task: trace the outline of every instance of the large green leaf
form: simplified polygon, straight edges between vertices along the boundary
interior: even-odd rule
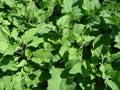
[[[43,23],[44,24],[40,24],[36,27],[38,28],[38,33],[41,35],[47,33],[52,30],[54,30],[55,27],[52,25],[52,23],[47,24]]]
[[[120,88],[119,84],[120,84],[120,37],[120,0],[0,0],[0,90],[119,90]]]
[[[73,2],[75,0],[63,0],[63,6],[62,4],[63,9],[62,12],[64,13],[68,13],[72,12],[72,8]]]
[[[111,80],[106,80],[105,83],[113,90],[119,90],[119,87],[116,85],[118,84],[116,84]]]
[[[0,49],[1,54],[2,53],[8,48],[9,44],[9,40],[5,37],[4,36],[1,30],[0,33],[0,46],[1,44]]]
[[[116,44],[113,46],[115,47],[119,49],[120,49],[120,32],[119,34],[115,36],[115,40]]]
[[[23,83],[21,79],[22,79],[22,74],[20,72],[18,73],[17,74],[13,76],[12,81],[13,87],[12,88],[16,90],[22,90],[22,83]]]
[[[80,61],[82,62],[79,62],[73,65],[74,66],[70,69],[69,73],[71,74],[75,74],[80,73],[82,75],[84,76],[82,77],[85,77],[89,75],[89,71],[88,71],[86,62],[84,61]]]
[[[4,84],[0,78],[0,89],[3,90],[5,86],[4,85]]]
[[[72,74],[82,73],[82,69],[81,66],[82,68],[82,63],[76,63],[72,68],[70,71],[71,75]]]
[[[80,35],[83,31],[85,27],[83,24],[74,24],[73,32],[79,34]]]
[[[28,44],[28,46],[37,47],[38,47],[39,44],[44,42],[43,38],[34,37],[32,41]]]
[[[82,8],[88,11],[90,10],[94,10],[95,8],[99,8],[100,6],[100,4],[98,0],[84,0],[83,3]]]
[[[11,37],[12,37],[16,40],[18,40],[18,32],[16,28],[14,28],[11,33]]]
[[[60,29],[67,28],[69,27],[70,19],[71,19],[69,15],[65,15],[63,16],[57,21],[57,25],[58,25]]]
[[[9,47],[5,50],[4,55],[13,55],[15,52],[16,50],[17,52],[18,44],[12,44],[14,45],[9,45]]]
[[[52,67],[50,70],[51,77],[48,81],[48,86],[47,90],[60,90],[61,85],[62,81],[62,77],[61,79],[60,75],[62,71],[63,70],[58,68]]]
[[[62,57],[66,51],[70,48],[71,43],[67,40],[65,40],[62,45],[59,51],[59,53]]]
[[[33,28],[28,30],[21,36],[23,37],[21,37],[23,42],[26,44],[32,40],[34,36],[34,35],[38,33],[38,29],[37,28]]]
[[[1,80],[4,85],[4,89],[9,90],[13,89],[13,86],[11,82],[12,78],[11,76],[5,76],[1,78]]]
[[[33,54],[32,61],[41,65],[43,61],[44,62],[50,62],[52,58],[53,54],[52,56],[51,52],[43,49],[40,49],[36,50]]]

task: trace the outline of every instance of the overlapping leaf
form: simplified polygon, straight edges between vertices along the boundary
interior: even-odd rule
[[[102,90],[119,90],[120,88],[119,84],[120,84],[120,37],[120,0],[0,0],[0,90]]]

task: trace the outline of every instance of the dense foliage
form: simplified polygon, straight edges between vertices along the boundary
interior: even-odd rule
[[[120,0],[0,0],[0,90],[120,90],[120,29]]]

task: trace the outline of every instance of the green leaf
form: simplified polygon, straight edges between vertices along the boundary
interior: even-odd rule
[[[30,73],[25,73],[24,75],[24,79],[27,87],[30,88],[30,86],[34,88],[34,87],[38,87],[37,86],[40,81],[39,78],[41,74],[41,70],[33,70],[35,71],[31,71]]]
[[[4,84],[0,78],[0,89],[3,90],[4,90],[4,86],[5,88]]]
[[[8,35],[4,36],[3,34],[5,33],[1,30],[0,31],[0,46],[1,44],[0,49],[1,54],[2,53],[7,49],[9,45],[9,40],[5,37]]]
[[[44,42],[43,45],[45,50],[51,51],[54,50],[51,44],[50,43]]]
[[[60,76],[60,75],[62,71],[63,70],[58,68],[52,67],[50,70],[51,77],[48,81],[48,85],[47,90],[60,90],[62,79]]]
[[[93,42],[92,55],[94,56],[98,56],[98,58],[101,54],[102,49],[104,45],[108,47],[110,44],[110,38],[109,34],[105,34],[97,36]]]
[[[105,83],[113,90],[120,90],[120,89],[117,85],[116,83],[111,80],[105,80]]]
[[[96,38],[94,36],[84,35],[79,35],[76,33],[74,33],[74,36],[76,41],[80,47],[87,46],[90,42],[94,40]]]
[[[9,46],[6,50],[5,49],[4,56],[7,55],[13,55],[17,49],[18,48],[18,44],[12,44],[14,45],[9,45]]]
[[[40,3],[41,8],[43,8],[43,9],[50,6],[50,2],[48,1],[44,1]]]
[[[12,88],[16,90],[22,90],[22,74],[21,73],[17,73],[17,74],[13,76],[12,81],[13,87]]]
[[[0,41],[0,46],[1,44],[0,49],[1,54],[2,53],[7,49],[9,45],[7,41]]]
[[[74,24],[73,32],[79,34],[80,35],[83,31],[85,27],[83,24]]]
[[[39,44],[44,42],[43,38],[34,37],[32,41],[28,44],[28,46],[37,47],[38,47]]]
[[[5,77],[1,77],[3,78],[1,79],[5,87],[3,88],[7,90],[12,90],[13,88],[12,89],[13,86],[11,82],[12,78],[11,76],[3,76]]]
[[[59,90],[74,90],[76,86],[76,84],[75,83],[71,84],[67,84],[66,81],[67,83],[66,79],[63,79],[61,83],[61,85]]]
[[[6,26],[1,26],[0,29],[3,36],[4,36],[7,40],[10,35],[10,31],[8,27]]]
[[[120,33],[117,33],[119,34],[115,36],[115,40],[116,44],[113,46],[115,47],[119,49],[120,49]]]
[[[120,5],[119,0],[0,0],[0,90],[120,90],[120,38]]]
[[[95,56],[99,57],[101,55],[102,45],[98,47],[97,48],[92,50],[92,55]]]
[[[94,10],[95,8],[99,8],[100,6],[99,0],[84,0],[83,3],[82,8],[89,11],[90,10]]]
[[[38,33],[38,29],[37,28],[33,28],[28,30],[21,36],[23,37],[21,37],[23,42],[26,44],[32,40],[34,36],[34,35]]]
[[[66,69],[72,68],[75,64],[79,62],[78,60],[71,60],[67,62],[66,61],[65,67],[66,65]]]
[[[54,55],[52,60],[54,61],[52,62],[56,62],[60,60],[61,58],[59,54],[55,54],[57,55]]]
[[[62,13],[68,13],[72,12],[72,8],[73,2],[75,0],[63,0],[63,5],[62,6],[63,8]]]
[[[76,6],[72,8],[72,13],[71,11],[72,19],[73,20],[75,20],[79,22],[81,19],[83,15],[81,10],[76,4]],[[75,2],[81,5],[81,1],[77,1],[79,2]]]
[[[53,56],[50,51],[48,51],[43,49],[40,49],[36,50],[33,54],[33,56],[32,61],[39,64],[40,66],[42,63],[43,62],[49,62],[52,58]]]
[[[31,60],[36,63],[40,65],[42,65],[43,61],[43,58],[41,61],[41,59],[37,57],[33,57]],[[46,60],[46,59],[45,58],[45,60]],[[47,58],[47,60],[48,60],[48,59]]]
[[[29,61],[31,59],[32,53],[30,49],[26,49],[25,51],[25,55]]]
[[[10,25],[10,22],[6,20],[3,20],[3,25]]]
[[[16,71],[18,68],[15,67],[14,58],[10,58],[9,56],[4,56],[6,57],[1,58],[0,63],[0,70],[1,68],[3,72],[8,71],[6,70]]]
[[[101,64],[100,69],[100,70],[102,73],[102,77],[103,79],[107,78],[106,72],[105,65]]]
[[[13,26],[14,24],[17,28],[19,26],[19,22],[17,18],[13,18]]]
[[[44,24],[40,24],[36,27],[38,28],[38,33],[41,35],[45,34],[46,33],[47,33],[53,29],[53,31],[55,27],[50,23],[48,24],[42,23]]]
[[[91,10],[91,6],[92,6],[90,1],[88,0],[84,0],[83,3],[82,8],[86,10]]]
[[[89,71],[88,71],[86,62],[84,61],[80,61],[82,62],[79,62],[73,65],[74,66],[70,69],[69,73],[71,74],[75,74],[80,73],[82,75],[84,76],[82,77],[85,77],[89,75]]]
[[[75,48],[70,48],[69,51],[69,55],[68,59],[71,60],[77,60],[78,58],[77,53],[77,49]]]
[[[12,37],[16,40],[18,40],[18,32],[16,28],[14,28],[13,30],[12,28],[11,37]]]
[[[27,65],[27,61],[24,59],[17,65],[14,66],[18,68],[21,67],[25,67],[23,66]]]
[[[57,24],[58,25],[60,29],[67,28],[69,27],[70,20],[70,16],[69,15],[66,15],[62,16],[62,17],[58,19]]]
[[[14,7],[15,3],[14,5],[15,1],[14,0],[10,0],[6,1],[7,0],[2,0],[2,2],[3,2],[9,6],[10,7]]]
[[[120,59],[120,52],[118,52],[116,53],[111,55],[111,62],[116,60],[119,59]]]
[[[65,40],[62,45],[59,51],[59,53],[62,57],[66,51],[70,48],[71,43],[67,40]]]
[[[31,65],[29,64],[25,66],[24,65],[23,70],[26,72],[30,72],[34,70],[34,67]]]
[[[77,63],[70,69],[69,73],[72,74],[82,73],[82,69],[81,66],[82,68],[82,63]]]

